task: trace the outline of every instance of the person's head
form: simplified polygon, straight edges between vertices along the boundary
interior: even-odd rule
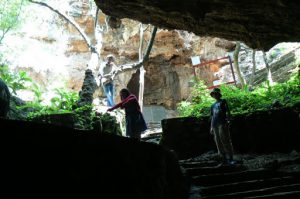
[[[121,88],[120,95],[120,96],[122,100],[126,98],[131,94],[129,90],[125,88],[123,88],[122,90]]]
[[[107,62],[111,63],[112,61],[113,63],[115,59],[113,55],[112,54],[108,54],[110,55],[107,55],[106,60],[107,58]]]
[[[222,96],[221,91],[219,88],[214,88],[210,93],[211,97],[215,98],[216,100],[221,99]]]

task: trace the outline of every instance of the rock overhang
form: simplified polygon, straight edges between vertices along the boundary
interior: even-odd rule
[[[144,23],[149,23],[161,28],[172,29],[186,30],[200,36],[209,36],[222,38],[234,41],[241,41],[245,43],[249,46],[255,49],[267,50],[280,42],[300,42],[300,1],[284,0],[268,1],[270,0],[175,0],[95,0],[98,7],[107,15],[119,18],[128,18],[140,21]]]

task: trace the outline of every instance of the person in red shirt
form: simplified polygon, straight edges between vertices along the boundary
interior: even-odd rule
[[[140,140],[141,136],[141,133],[147,129],[147,126],[142,113],[141,112],[140,106],[137,99],[135,95],[131,94],[129,90],[124,88],[120,92],[120,96],[122,101],[114,106],[108,109],[108,111],[112,111],[118,108],[126,109],[125,110],[126,130],[126,136],[128,136],[132,138]]]

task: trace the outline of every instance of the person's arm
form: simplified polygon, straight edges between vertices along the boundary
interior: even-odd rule
[[[128,97],[123,100],[119,103],[112,107],[107,110],[108,111],[112,111],[116,109],[121,107],[122,109],[124,106],[124,104],[128,103],[131,99],[132,96],[130,94]]]
[[[103,64],[100,65],[99,74],[102,78],[104,75],[104,68],[106,64],[101,63]]]
[[[132,95],[130,95],[125,99],[122,101],[123,105],[124,105],[129,102],[136,101],[137,101],[137,100],[136,96],[135,96],[131,94]]]
[[[112,111],[123,106],[123,102],[122,104],[123,101],[121,101],[121,102],[112,107],[107,110],[108,111]]]

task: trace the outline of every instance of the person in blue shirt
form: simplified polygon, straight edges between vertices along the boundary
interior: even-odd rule
[[[234,164],[235,162],[233,159],[233,148],[229,130],[228,125],[230,117],[230,113],[227,102],[226,100],[221,98],[222,97],[221,90],[218,88],[214,88],[210,94],[216,101],[211,107],[211,126],[210,133],[215,136],[214,137],[215,142],[218,150],[219,155],[223,158],[224,163],[229,164]]]

